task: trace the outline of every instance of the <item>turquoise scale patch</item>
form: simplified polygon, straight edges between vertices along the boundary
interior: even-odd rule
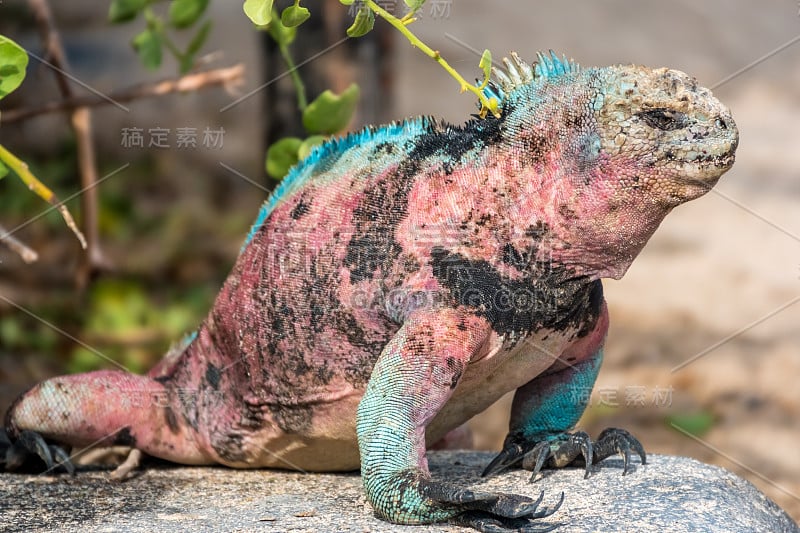
[[[377,144],[384,142],[396,143],[428,133],[433,125],[433,121],[425,116],[416,119],[392,123],[378,128],[368,127],[348,135],[330,140],[314,148],[307,157],[292,168],[289,173],[279,184],[262,206],[242,246],[242,250],[248,245],[271,213],[279,203],[289,198],[303,187],[308,181],[318,177],[314,172],[317,165],[332,156],[340,154],[352,149],[358,150],[363,153],[369,151]],[[331,174],[336,174],[336,169],[331,169]]]

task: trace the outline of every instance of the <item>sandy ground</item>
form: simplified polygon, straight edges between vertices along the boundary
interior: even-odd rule
[[[736,164],[714,192],[673,212],[622,280],[605,283],[612,318],[605,363],[582,426],[594,434],[610,424],[633,430],[651,452],[685,454],[728,468],[749,479],[800,521],[800,455],[796,454],[800,430],[800,330],[800,209],[800,97],[800,42],[763,61],[717,88],[714,93],[731,108],[742,135]],[[479,50],[490,47],[497,59],[511,49],[532,60],[536,50],[555,49],[589,66],[631,62],[684,69],[709,87],[799,35],[800,25],[795,1],[731,2],[716,0],[701,3],[609,0],[605,2],[492,0],[431,1],[417,27],[421,37],[466,75],[477,73],[477,56],[458,41]],[[460,124],[475,108],[471,97],[458,94],[456,84],[437,65],[398,40],[396,102],[390,115],[397,118],[428,113]],[[196,155],[237,163],[236,169],[260,180],[263,154],[254,152],[251,141],[259,130],[252,118],[259,104],[253,99],[222,119],[228,134],[224,153]],[[506,430],[508,398],[472,422],[479,448],[498,449]],[[708,431],[694,440],[669,426],[668,417],[677,413],[704,413],[713,417]],[[258,72],[252,46],[235,46],[220,36],[217,44],[231,61],[244,60],[252,72]],[[196,95],[178,101],[163,101],[151,108],[156,115],[167,107],[184,117],[192,115],[203,100]],[[99,112],[99,122],[121,126],[149,124],[143,106],[135,106],[136,116],[118,118],[112,109]],[[221,23],[222,34],[244,33],[245,23]],[[45,120],[26,134],[43,135],[48,127]],[[248,90],[261,82],[255,75],[248,80]],[[439,17],[430,16],[432,4],[439,4]],[[94,34],[88,29],[85,38],[91,42]],[[168,165],[159,171],[177,171]]]

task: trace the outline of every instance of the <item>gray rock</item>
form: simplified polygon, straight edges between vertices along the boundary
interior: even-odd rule
[[[219,468],[150,468],[137,477],[122,483],[108,482],[106,472],[83,472],[74,477],[0,474],[0,531],[102,531],[106,532],[199,531],[323,531],[382,532],[469,531],[447,525],[409,527],[388,524],[375,518],[364,497],[358,474],[311,474],[271,471],[244,471]],[[554,505],[563,490],[567,496],[561,509],[542,523],[561,524],[558,532],[617,531],[800,532],[800,528],[779,507],[748,482],[723,469],[682,457],[652,456],[647,466],[637,464],[634,472],[621,476],[621,460],[607,460],[587,481],[579,468],[549,473],[532,486],[527,472],[514,470],[486,480],[477,477],[482,468],[492,457],[491,453],[465,452],[432,452],[429,460],[434,477],[491,490],[537,495],[544,489],[546,505]]]

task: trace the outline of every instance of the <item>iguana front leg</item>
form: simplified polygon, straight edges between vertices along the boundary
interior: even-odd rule
[[[487,340],[491,329],[486,321],[465,310],[443,309],[416,310],[386,346],[375,365],[357,414],[357,428],[363,481],[367,497],[379,517],[396,523],[415,524],[451,521],[489,531],[503,531],[525,527],[531,519],[547,516],[555,510],[537,510],[541,501],[518,495],[477,492],[432,480],[429,473],[425,451],[425,431],[428,424],[451,396],[468,364]]]

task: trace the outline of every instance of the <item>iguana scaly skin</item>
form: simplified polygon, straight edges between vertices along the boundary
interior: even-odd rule
[[[563,466],[577,459],[588,465],[616,453],[645,455],[638,441],[622,430],[606,430],[594,444],[584,433],[567,433],[580,418],[600,365],[608,321],[600,277],[620,278],[665,216],[675,206],[705,194],[732,165],[739,135],[728,109],[684,72],[629,66],[584,69],[551,53],[529,66],[513,55],[485,93],[500,100],[501,118],[476,119],[458,127],[423,118],[364,130],[324,144],[296,167],[264,205],[207,319],[145,377],[109,370],[50,379],[27,392],[8,410],[9,454],[37,440],[31,432],[71,446],[121,443],[158,457],[185,464],[222,464],[239,468],[271,467],[334,471],[361,468],[367,496],[379,516],[398,523],[458,522],[484,530],[516,529],[545,514],[531,497],[478,493],[430,479],[425,450],[509,391],[516,390],[509,434],[503,451],[486,471],[494,472],[521,460],[528,469]]]

